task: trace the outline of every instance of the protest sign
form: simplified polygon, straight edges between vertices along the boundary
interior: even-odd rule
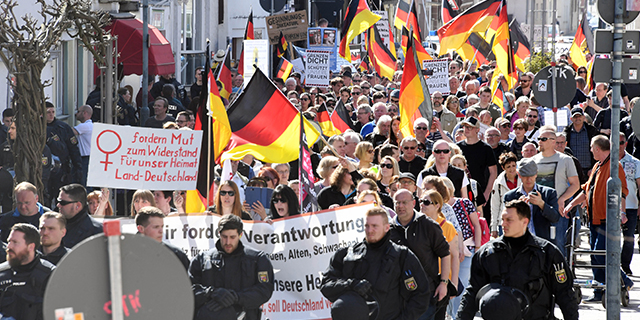
[[[270,48],[268,40],[262,39],[264,40],[244,40],[244,81],[243,86],[246,87],[255,72],[254,64],[264,72],[269,73],[269,48]]]
[[[281,30],[287,42],[301,41],[306,39],[306,31],[308,26],[306,9],[305,10],[270,16],[265,17],[270,45],[274,45],[278,43]]]
[[[330,65],[330,52],[326,51],[315,51],[307,50],[306,65],[306,85],[312,87],[312,86],[325,87],[329,87]]]
[[[449,82],[448,63],[448,59],[440,59],[438,60],[428,60],[422,61],[423,74],[427,76],[426,81],[428,88],[431,93],[438,91],[443,94],[447,94],[450,93]]]
[[[262,222],[244,221],[244,233],[241,239],[245,246],[265,252],[273,263],[275,288],[272,298],[263,306],[263,318],[276,319],[329,319],[331,303],[320,293],[321,274],[328,267],[330,259],[337,250],[362,241],[364,237],[365,212],[374,205],[372,203],[342,207],[338,209],[306,214],[275,220],[272,225]],[[169,216],[164,219],[164,241],[180,248],[191,258],[199,253],[214,247],[217,240],[216,228],[220,217],[214,216],[198,215],[194,216]]]
[[[310,50],[325,51],[330,52],[330,67],[332,71],[337,71],[337,61],[338,57],[337,52],[337,45],[339,42],[337,28],[309,28],[307,32],[307,46]]]
[[[89,166],[88,181],[89,186],[128,189],[171,190],[195,190],[197,177],[202,135],[202,131],[167,130],[113,125],[94,123],[91,141],[91,154]]]
[[[388,16],[388,12],[383,10],[377,11],[374,10],[373,13],[382,17],[381,19],[376,22],[376,26],[379,32],[380,36],[383,41],[384,45],[390,50],[391,50],[390,43],[390,26]]]

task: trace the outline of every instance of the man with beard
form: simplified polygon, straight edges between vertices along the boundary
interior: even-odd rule
[[[62,214],[54,212],[45,212],[40,218],[40,240],[42,248],[43,259],[48,261],[57,266],[62,257],[72,250],[62,245],[62,240],[66,233],[66,219]]]
[[[33,225],[22,223],[12,226],[7,245],[7,262],[0,264],[0,289],[3,293],[0,297],[0,313],[5,317],[10,317],[21,320],[38,320],[43,319],[43,313],[42,304],[45,288],[51,273],[55,268],[54,264],[42,259],[36,248],[41,240],[37,229]]]
[[[514,94],[516,98],[516,99],[522,96],[525,96],[531,99],[532,91],[531,87],[534,76],[532,73],[525,73],[520,76],[520,86],[517,87]]]
[[[368,319],[374,313],[377,305],[377,319],[416,319],[427,310],[429,301],[428,295],[430,291],[428,280],[417,257],[407,248],[391,242],[389,231],[390,227],[386,210],[380,207],[373,207],[366,212],[365,232],[366,236],[365,240],[337,251],[331,259],[329,267],[323,274],[321,290],[322,294],[333,303],[331,310],[332,319],[340,320],[345,319],[353,320]]]
[[[261,312],[260,306],[269,300],[274,289],[274,279],[273,268],[269,259],[265,253],[244,247],[240,240],[243,230],[242,220],[234,215],[224,215],[218,224],[219,239],[213,249],[199,254],[191,262],[189,269],[189,274],[195,296],[196,320],[213,319],[238,319],[238,315],[244,312],[246,320],[260,320]]]
[[[450,133],[452,132],[454,128],[457,123],[457,119],[455,114],[447,109],[443,107],[443,95],[439,91],[435,91],[432,95],[432,106],[435,113],[435,117],[440,119],[442,129]]]

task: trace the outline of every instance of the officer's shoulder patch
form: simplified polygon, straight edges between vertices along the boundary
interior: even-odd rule
[[[415,277],[411,277],[405,280],[404,281],[405,285],[408,291],[415,291],[418,287],[418,286],[414,278]]]
[[[43,166],[47,166],[48,164],[48,158],[43,156],[42,159],[42,164]]]
[[[555,274],[556,281],[561,284],[566,282],[567,280],[567,276],[565,270],[563,266],[563,263],[558,263],[560,264],[554,264]]]
[[[72,144],[77,144],[78,142],[76,137],[75,135],[71,137],[70,140]]]
[[[55,141],[59,141],[60,140],[57,134],[54,134],[52,137],[53,140]]]
[[[259,272],[258,273],[258,278],[259,282],[264,283],[269,282],[269,278],[268,273],[267,271],[261,271]]]

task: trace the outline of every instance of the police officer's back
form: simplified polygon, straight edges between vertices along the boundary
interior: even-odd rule
[[[266,254],[263,252],[244,247],[240,239],[243,228],[241,219],[234,215],[224,215],[218,225],[220,237],[213,249],[199,254],[191,261],[189,272],[195,296],[196,315],[195,319],[214,319],[218,320],[237,319],[239,314],[244,311],[246,320],[255,320],[260,319],[261,313],[260,306],[269,300],[274,289],[273,267]]]
[[[55,268],[52,264],[40,258],[40,254],[35,250],[40,239],[38,231],[35,227],[29,224],[16,224],[12,228],[7,249],[8,261],[0,264],[0,308],[0,312],[3,316],[23,320],[38,320],[43,319],[42,305],[45,288],[50,275]]]
[[[56,110],[52,104],[47,102],[47,138],[46,142],[50,149],[55,161],[60,161],[60,170],[54,169],[50,178],[51,184],[49,189],[51,196],[56,195],[59,187],[66,184],[80,182],[80,175],[82,171],[81,157],[78,145],[78,141],[72,129],[67,123],[55,118]]]
[[[513,300],[514,293],[520,292],[521,309],[509,317],[503,313],[501,319],[553,319],[554,303],[560,306],[565,320],[578,319],[578,304],[574,297],[572,272],[558,248],[548,241],[531,234],[527,228],[531,216],[528,204],[521,200],[514,200],[506,204],[506,209],[502,216],[504,235],[484,245],[472,258],[470,284],[465,290],[456,319],[467,320],[473,319],[479,307],[485,319],[493,319],[492,312],[501,301]]]
[[[389,239],[389,225],[386,211],[378,206],[367,211],[365,228],[366,240],[346,248],[339,249],[332,258],[328,270],[324,272],[321,289],[322,294],[329,300],[333,302],[331,313],[333,319],[347,319],[351,320],[368,319],[370,312],[375,314],[375,303],[379,307],[377,319],[416,319],[427,310],[429,303],[429,285],[428,280],[417,258],[408,248],[392,243]]]

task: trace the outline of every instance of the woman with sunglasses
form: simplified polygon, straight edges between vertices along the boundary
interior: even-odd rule
[[[270,207],[271,219],[276,219],[300,214],[299,210],[298,199],[293,189],[286,185],[278,185],[272,193],[272,197],[270,203]]]
[[[378,189],[385,193],[390,194],[389,186],[393,183],[394,177],[400,176],[399,166],[397,162],[393,157],[389,156],[383,157],[379,166],[380,168],[377,174],[377,178],[376,182],[378,186]]]
[[[432,155],[435,159],[435,163],[424,170],[417,176],[417,184],[419,187],[426,176],[442,176],[447,177],[454,183],[455,189],[454,196],[459,197],[468,197],[467,192],[467,186],[469,185],[469,181],[464,171],[450,164],[450,160],[454,153],[449,143],[443,140],[439,140],[434,143],[433,148]]]
[[[136,191],[133,195],[130,209],[131,211],[131,217],[135,217],[137,213],[141,208],[149,206],[156,206],[156,203],[153,194],[150,190],[145,190],[141,189]]]
[[[450,111],[455,114],[456,118],[458,121],[465,118],[465,114],[461,113],[460,106],[460,102],[458,97],[454,95],[449,95],[446,100],[444,104],[444,107]]]
[[[252,220],[251,216],[244,210],[240,198],[239,190],[235,182],[228,180],[221,182],[221,183],[214,198],[215,205],[209,210],[214,214],[221,216],[228,214],[232,214],[237,216],[244,220]]]
[[[522,152],[522,148],[526,143],[531,141],[524,135],[528,131],[529,125],[525,118],[523,118],[515,121],[513,125],[513,130],[515,134],[515,138],[508,143],[507,146],[508,151],[513,152],[520,161],[523,157]]]
[[[445,203],[441,195],[435,190],[429,190],[424,193],[419,201],[421,212],[438,223],[442,230],[442,234],[448,242],[450,253],[448,256],[440,259],[449,259],[450,267],[449,281],[457,290],[459,273],[460,262],[457,258],[459,255],[459,238],[458,233],[451,222],[446,219],[442,212],[442,208]],[[446,307],[449,302],[448,295],[438,300],[436,313],[434,319],[444,320],[447,309]],[[442,269],[442,260],[440,262],[440,269]]]
[[[318,195],[318,204],[321,210],[323,210],[343,205],[348,197],[355,191],[355,185],[364,177],[358,172],[354,163],[344,158],[339,160],[340,164],[331,175],[330,178],[331,186],[322,190]]]
[[[358,169],[368,169],[372,168],[373,164],[374,156],[374,150],[373,146],[370,142],[366,141],[362,141],[357,144],[354,153],[355,157],[359,160]]]
[[[263,166],[258,173],[257,176],[266,180],[267,182],[267,187],[272,189],[279,185],[280,179],[277,171],[271,167]]]
[[[306,112],[309,108],[309,107],[313,106],[311,103],[311,98],[310,94],[305,92],[306,93],[302,93],[299,100],[300,100],[300,111],[302,112]]]

